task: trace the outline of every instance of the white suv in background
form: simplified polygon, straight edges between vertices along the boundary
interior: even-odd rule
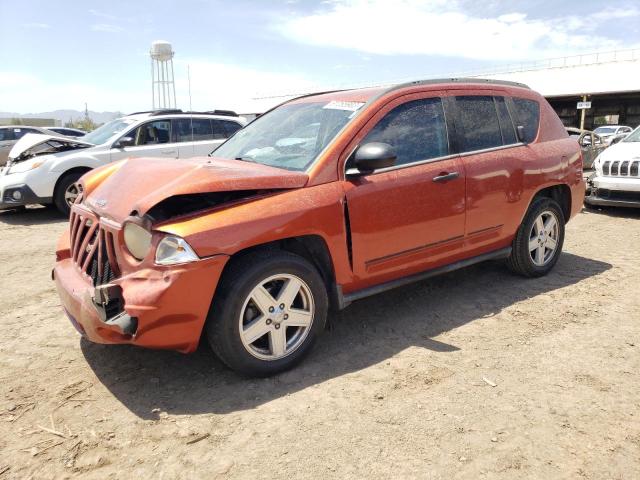
[[[585,204],[599,206],[640,207],[640,126],[623,140],[608,148],[601,153],[594,162],[595,173],[587,181],[589,195],[585,197]]]
[[[185,158],[197,156],[205,156],[246,124],[246,120],[231,111],[217,110],[206,112],[183,112],[179,110],[161,110],[149,112],[138,112],[112,121],[80,138],[35,134],[24,135],[11,149],[7,166],[0,170],[0,210],[19,207],[29,204],[53,204],[63,213],[68,214],[70,206],[78,195],[76,182],[87,171],[108,163],[130,157],[152,157]]]

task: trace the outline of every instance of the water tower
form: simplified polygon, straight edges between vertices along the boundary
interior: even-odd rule
[[[152,105],[153,109],[167,109],[176,108],[176,99],[174,78],[173,59],[174,54],[171,44],[166,41],[159,40],[152,43],[150,52],[151,62],[152,84]]]

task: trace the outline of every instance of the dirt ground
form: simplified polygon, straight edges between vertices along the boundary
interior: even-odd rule
[[[487,263],[357,302],[344,311],[330,316],[331,327],[301,367],[271,379],[244,379],[223,367],[204,345],[192,356],[120,346],[94,345],[82,340],[62,313],[50,276],[55,242],[67,223],[50,210],[40,208],[21,214],[0,213],[0,419],[0,478],[152,478],[156,479],[269,478],[401,478],[446,479],[457,478],[640,479],[640,211],[584,211],[568,225],[565,249],[552,275],[529,281],[512,275],[499,263]]]

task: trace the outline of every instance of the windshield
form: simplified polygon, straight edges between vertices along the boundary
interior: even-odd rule
[[[214,151],[213,156],[230,159],[239,159],[290,170],[303,171],[308,169],[323,150],[364,104],[360,102],[318,102],[312,103],[288,104],[281,106],[259,118],[237,133]]]
[[[132,119],[117,119],[103,125],[95,130],[81,137],[81,140],[97,145],[103,144],[112,137],[134,123],[136,121]]]
[[[595,129],[594,132],[601,135],[604,134],[608,134],[617,132],[616,131],[616,127],[599,127]]]
[[[640,142],[640,127],[638,128],[637,128],[623,140],[621,141],[626,142]]]

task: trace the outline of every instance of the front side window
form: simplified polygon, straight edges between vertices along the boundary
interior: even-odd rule
[[[449,154],[449,148],[446,124],[443,106],[441,98],[427,98],[408,102],[392,109],[376,124],[361,143],[380,142],[389,144],[395,149],[397,157],[396,166],[445,156]]]
[[[459,133],[461,140],[461,153],[474,151],[497,147],[503,145],[502,134],[495,103],[492,96],[457,96],[456,103]]]
[[[540,111],[540,107],[538,102],[532,100],[517,98],[513,98],[513,103],[515,107],[515,112],[517,119],[517,125],[520,125],[524,127],[524,141],[530,143],[534,141],[537,136],[539,125]]]
[[[170,120],[159,120],[157,121],[149,122],[142,125],[127,135],[128,136],[134,138],[133,146],[153,145],[157,144],[170,143]]]
[[[215,157],[243,160],[290,170],[303,171],[308,169],[324,149],[365,103],[359,102],[347,102],[325,101],[319,102],[285,104],[259,117],[249,125],[241,130],[215,150]]]

